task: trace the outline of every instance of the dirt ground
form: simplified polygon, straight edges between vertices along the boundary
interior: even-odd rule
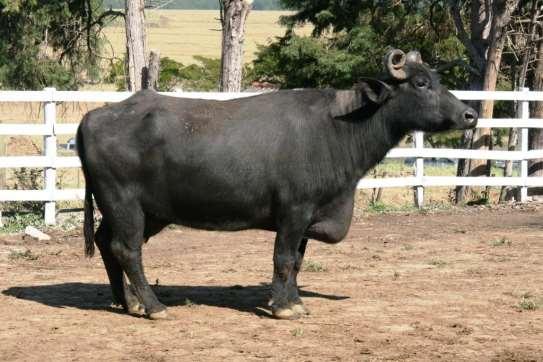
[[[175,320],[158,322],[126,315],[110,305],[110,292],[101,258],[86,259],[83,255],[83,242],[79,231],[56,233],[50,242],[24,241],[20,235],[0,235],[0,360],[129,360],[178,361],[256,360],[293,361],[341,360],[353,361],[376,360],[458,360],[543,361],[543,206],[533,206],[522,209],[509,208],[493,209],[475,208],[428,214],[365,215],[355,221],[346,240],[335,246],[311,241],[306,256],[307,263],[299,278],[305,304],[313,313],[308,317],[291,322],[271,319],[267,303],[272,266],[273,234],[259,231],[232,233],[207,232],[178,228],[165,230],[145,245],[144,256],[147,275],[159,297],[168,307]]]

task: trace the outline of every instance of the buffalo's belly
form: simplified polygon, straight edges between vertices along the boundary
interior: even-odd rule
[[[259,228],[258,229],[274,230],[274,223],[270,203],[247,194],[243,198],[217,194],[211,192],[207,195],[193,190],[178,189],[173,193],[156,191],[153,197],[144,197],[142,203],[144,214],[168,223],[173,223],[199,229],[233,231]]]

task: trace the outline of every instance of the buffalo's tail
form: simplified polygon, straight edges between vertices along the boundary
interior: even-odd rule
[[[85,251],[85,255],[89,257],[93,256],[95,251],[94,238],[94,209],[91,184],[87,169],[84,143],[80,125],[77,131],[76,140],[76,145],[79,157],[81,161],[83,173],[85,178],[85,188],[84,211],[84,227]]]

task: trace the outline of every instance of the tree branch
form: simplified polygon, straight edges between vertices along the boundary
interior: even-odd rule
[[[103,25],[104,19],[110,17],[112,21],[118,17],[126,18],[124,12],[123,12],[110,9],[109,10],[102,13],[92,24],[93,25]]]
[[[463,21],[461,16],[459,2],[454,0],[448,0],[449,4],[454,23],[457,30],[457,36],[464,45],[468,51],[471,57],[478,69],[480,73],[484,70],[485,66],[485,61],[478,52],[465,29]]]
[[[464,60],[459,58],[443,64],[438,66],[436,69],[438,73],[448,70],[457,66],[459,66],[465,69],[471,73],[477,76],[482,76],[482,73],[478,69],[474,67]]]
[[[62,61],[68,53],[69,54],[78,44],[79,40],[84,33],[86,33],[87,39],[87,45],[89,53],[93,53],[92,49],[90,49],[90,35],[92,30],[95,26],[99,26],[99,32],[104,26],[105,19],[109,17],[113,20],[118,17],[125,17],[124,13],[120,11],[115,11],[110,8],[109,10],[104,12],[100,14],[96,20],[89,22],[88,20],[92,20],[87,12],[87,14],[89,17],[85,28],[77,32],[64,49],[60,55],[59,61]]]

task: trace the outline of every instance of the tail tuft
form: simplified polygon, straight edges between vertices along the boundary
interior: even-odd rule
[[[84,227],[85,249],[85,255],[89,258],[93,256],[95,251],[94,238],[94,210],[92,197],[92,193],[90,187],[86,186],[85,194],[84,209]]]

